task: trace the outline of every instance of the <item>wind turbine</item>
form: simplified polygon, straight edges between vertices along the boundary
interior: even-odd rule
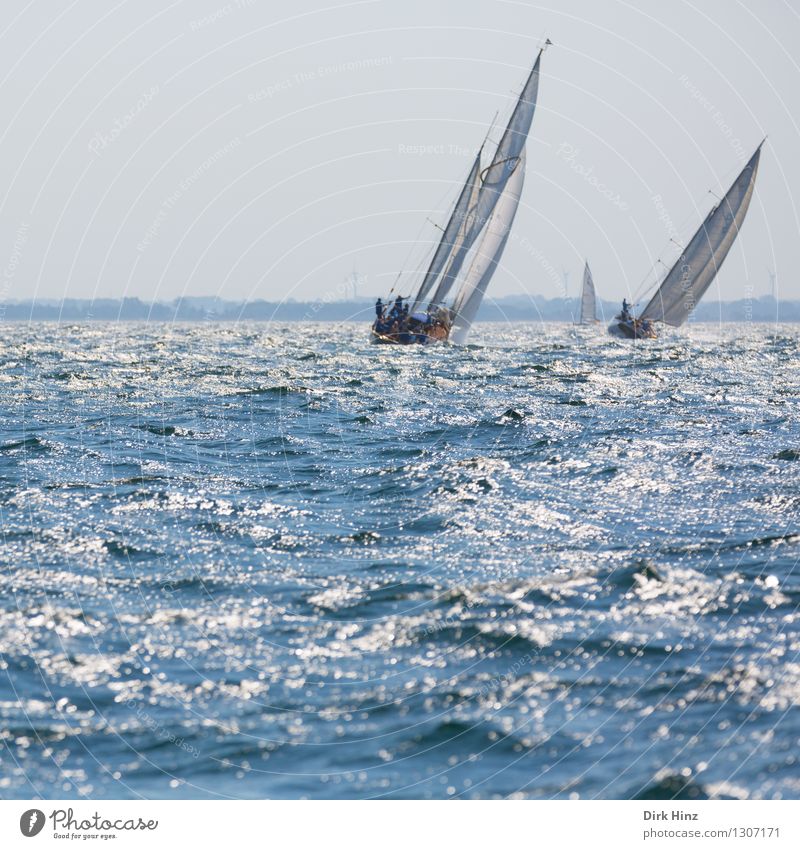
[[[775,271],[767,267],[767,271],[770,279],[770,293],[771,297],[775,300],[777,299],[777,288],[776,281],[777,275]]]
[[[354,262],[353,271],[344,279],[344,288],[345,294],[349,294],[352,300],[356,300],[358,296],[358,291],[367,283],[367,276],[357,272],[356,267]]]
[[[562,266],[563,293],[563,296],[566,300],[569,296],[569,283],[570,273],[567,268]]]

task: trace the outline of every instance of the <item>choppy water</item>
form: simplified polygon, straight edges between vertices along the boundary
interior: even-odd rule
[[[687,334],[637,346],[566,326],[482,325],[471,348],[392,349],[367,345],[365,325],[62,326],[3,326],[0,335],[0,520],[3,532],[0,620],[0,796],[291,797],[597,797],[672,796],[800,797],[800,577],[800,370],[800,328],[695,326]]]

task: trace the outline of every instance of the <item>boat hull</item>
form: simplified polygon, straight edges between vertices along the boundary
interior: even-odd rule
[[[644,324],[643,322],[634,319],[625,321],[619,320],[615,320],[608,328],[609,334],[618,338],[631,339],[654,339],[658,337],[654,327],[651,323]]]
[[[427,345],[447,341],[449,333],[442,327],[438,327],[430,332],[413,332],[405,330],[393,333],[381,333],[377,331],[373,325],[370,332],[370,341],[374,344],[401,345]]]
[[[425,334],[402,333],[385,335],[377,332],[373,329],[370,334],[370,342],[373,344],[398,345],[427,345],[439,341]]]

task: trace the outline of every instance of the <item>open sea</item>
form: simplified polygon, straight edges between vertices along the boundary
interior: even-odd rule
[[[800,326],[696,325],[653,342],[618,342],[598,328],[527,324],[478,325],[470,347],[394,348],[368,345],[366,324],[94,324],[71,326],[52,324],[0,326],[0,797],[101,798],[423,797],[444,798],[800,798]]]

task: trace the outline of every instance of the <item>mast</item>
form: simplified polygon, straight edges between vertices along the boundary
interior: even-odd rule
[[[658,290],[642,312],[639,318],[664,322],[677,328],[685,323],[694,308],[713,281],[734,242],[746,215],[754,188],[763,140],[718,205],[712,209],[686,248],[667,274]]]
[[[537,104],[540,62],[544,47],[539,52],[532,69],[522,90],[490,164],[481,175],[481,186],[474,206],[470,213],[467,233],[457,249],[453,251],[448,268],[442,277],[432,298],[432,303],[440,304],[444,301],[458,276],[469,252],[480,234],[489,221],[496,206],[518,164],[525,145]]]
[[[411,313],[417,308],[431,289],[448,259],[466,230],[466,218],[468,210],[474,203],[478,191],[480,170],[481,148],[463,186],[430,264],[412,305]]]
[[[452,309],[453,316],[450,340],[458,344],[464,344],[466,340],[485,293],[500,260],[507,242],[518,206],[525,178],[525,149],[523,148],[515,170],[496,206],[482,236],[462,285],[454,301]]]

